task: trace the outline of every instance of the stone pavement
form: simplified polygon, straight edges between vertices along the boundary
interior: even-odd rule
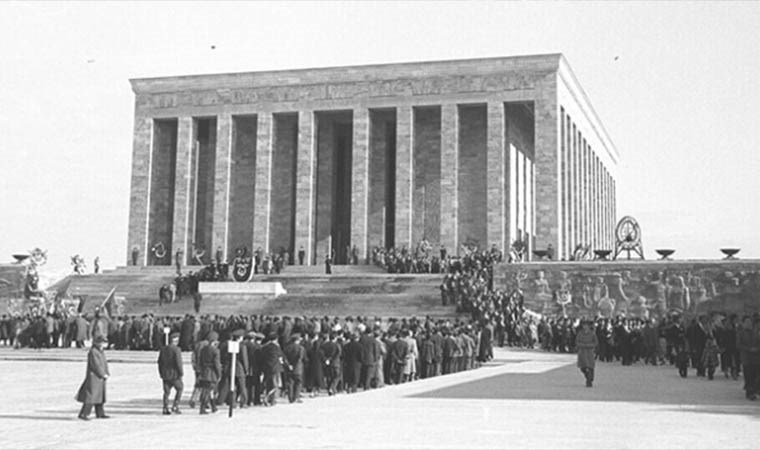
[[[108,352],[111,362],[106,411],[112,418],[85,422],[75,419],[79,406],[73,398],[84,376],[86,353],[81,349],[40,351],[0,349],[0,384],[6,388],[0,406],[0,448],[458,448],[760,448],[760,402],[745,401],[740,382],[719,377],[712,381],[692,376],[681,380],[674,368],[598,364],[595,387],[587,390],[571,356],[531,351],[495,349],[496,361],[476,370],[356,394],[304,399],[304,404],[280,404],[271,408],[236,409],[231,420],[223,409],[217,414],[202,417],[186,408],[181,416],[161,416],[161,387],[152,352]],[[186,385],[192,385],[192,376],[186,376]],[[184,357],[189,372],[189,356]]]

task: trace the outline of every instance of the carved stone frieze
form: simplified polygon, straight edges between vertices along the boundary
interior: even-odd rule
[[[248,88],[226,88],[179,92],[168,92],[149,94],[138,94],[136,101],[138,107],[156,109],[166,109],[182,107],[202,107],[229,104],[233,105],[288,102],[354,99],[388,97],[399,97],[509,91],[534,89],[538,81],[545,73],[508,72],[496,74],[451,76],[369,81],[282,86],[268,86]]]
[[[620,265],[548,264],[540,266],[519,264],[502,264],[495,271],[495,287],[509,292],[518,288],[523,291],[526,307],[536,312],[550,316],[567,315],[572,317],[619,316],[643,318],[658,317],[675,312],[688,315],[707,314],[713,312],[742,314],[760,311],[760,263],[745,263],[739,266],[716,262],[699,266],[674,263],[663,266],[656,264],[632,264],[628,267]]]

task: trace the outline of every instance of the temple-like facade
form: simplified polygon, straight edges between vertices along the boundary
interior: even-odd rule
[[[128,245],[128,260],[137,249],[138,264],[171,264],[178,249],[188,263],[196,252],[207,262],[218,252],[230,259],[238,248],[295,254],[304,250],[306,264],[320,263],[329,249],[333,249],[337,264],[345,263],[346,249],[355,247],[363,260],[375,246],[413,248],[424,238],[436,248],[441,245],[454,255],[466,244],[490,248],[493,244],[506,253],[514,240],[523,240],[530,250],[553,245],[556,259],[568,258],[577,244],[590,245],[592,249],[614,248],[617,151],[562,54],[544,55],[262,72],[167,77],[130,80],[136,97]]]

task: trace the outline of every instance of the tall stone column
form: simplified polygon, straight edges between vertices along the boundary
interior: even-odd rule
[[[395,246],[399,248],[406,245],[408,249],[413,249],[412,236],[412,201],[414,173],[414,152],[412,140],[413,134],[412,107],[405,106],[397,108],[396,142],[396,171],[395,216]]]
[[[601,164],[599,159],[597,156],[595,159],[596,166],[595,175],[595,188],[594,192],[595,198],[595,224],[597,248],[603,248],[602,235],[602,220],[601,199],[602,201],[601,192]]]
[[[550,242],[555,249],[562,248],[562,238],[559,223],[561,203],[560,199],[561,191],[559,187],[560,162],[559,153],[559,108],[557,104],[557,76],[545,78],[539,85],[535,102],[535,172],[540,174],[541,180],[536,186],[535,198],[536,212],[536,247],[544,249]]]
[[[593,250],[593,210],[592,197],[593,175],[593,171],[592,156],[589,148],[584,140],[584,145],[586,149],[587,180],[586,194],[587,210],[587,216],[586,220],[588,233],[588,242]]]
[[[574,159],[572,145],[572,137],[570,133],[571,128],[569,116],[566,116],[565,131],[565,143],[567,150],[568,188],[568,192],[567,196],[568,200],[568,235],[566,236],[568,253],[566,256],[568,258],[572,255],[575,243],[575,226],[574,217],[575,213],[574,192],[574,182],[575,178],[574,167]]]
[[[459,163],[458,120],[458,109],[456,104],[444,104],[441,108],[441,195],[440,205],[441,211],[440,225],[441,243],[448,249],[448,253],[452,255],[458,255],[458,167]]]
[[[367,260],[368,254],[368,205],[369,183],[369,110],[365,108],[356,108],[353,113],[352,175],[351,225],[351,244],[357,248],[359,257],[362,262]]]
[[[309,110],[301,110],[298,116],[298,145],[296,159],[296,195],[295,252],[304,247],[306,264],[311,265],[315,263],[314,244],[314,224],[316,185],[316,152],[314,134],[315,129],[314,118],[314,112]]]
[[[592,235],[591,240],[593,249],[598,249],[597,232],[597,224],[596,183],[596,158],[593,149],[589,146],[590,156],[591,173],[590,182],[591,221],[591,231]]]
[[[603,212],[605,224],[604,230],[605,240],[605,248],[609,249],[613,248],[612,247],[610,239],[611,233],[611,225],[609,210],[609,194],[608,173],[605,166],[603,173],[604,197],[604,207]]]
[[[127,264],[132,265],[132,252],[135,247],[139,251],[138,265],[146,265],[149,250],[148,243],[148,227],[152,153],[153,119],[148,117],[136,116],[134,124],[132,165],[130,195],[130,206],[127,257]]]
[[[507,183],[508,189],[507,218],[508,228],[507,237],[509,248],[511,248],[512,243],[520,237],[517,232],[518,214],[518,200],[517,163],[517,153],[516,148],[510,144],[506,150],[508,161],[508,179]]]
[[[505,206],[506,208],[506,191],[505,187],[506,173],[506,160],[507,154],[505,150],[505,107],[502,101],[488,103],[487,118],[487,243],[488,247],[495,244],[502,254],[506,255],[508,248],[506,237],[507,228]]]
[[[215,171],[214,194],[212,248],[206,250],[209,257],[213,259],[216,254],[217,248],[221,247],[224,259],[227,259],[227,248],[229,217],[229,208],[231,168],[231,141],[232,119],[230,114],[222,114],[217,117],[216,154]]]
[[[254,214],[253,233],[252,252],[261,247],[263,252],[269,252],[270,240],[271,206],[272,182],[273,128],[273,114],[268,112],[257,113],[257,134],[255,172],[254,203]]]
[[[583,164],[583,219],[583,245],[591,245],[589,227],[589,222],[588,185],[589,174],[588,165],[588,150],[586,147],[586,143],[585,139],[581,139],[581,164]]]
[[[178,118],[177,147],[175,173],[174,206],[172,242],[172,253],[182,250],[183,256],[182,263],[184,264],[188,257],[191,225],[190,220],[190,203],[192,196],[191,190],[192,186],[192,165],[194,144],[193,139],[193,117],[186,116]],[[174,261],[174,253],[169,260]]]
[[[574,166],[573,194],[574,198],[574,218],[573,218],[575,229],[574,239],[576,247],[579,244],[583,244],[582,231],[582,199],[581,195],[582,189],[581,185],[582,181],[581,162],[581,156],[578,144],[578,137],[575,125],[573,125],[571,130],[572,136],[572,143]]]

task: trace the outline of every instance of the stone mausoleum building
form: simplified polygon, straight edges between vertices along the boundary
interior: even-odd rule
[[[205,249],[204,259],[209,261],[220,247],[228,259],[239,246],[273,252],[305,250],[307,264],[321,263],[329,247],[335,248],[336,264],[345,263],[345,247],[355,245],[364,259],[375,245],[413,248],[425,237],[433,246],[444,245],[450,254],[458,252],[462,244],[494,245],[506,252],[515,239],[522,239],[532,249],[554,246],[557,259],[568,258],[577,244],[588,244],[594,249],[614,247],[617,151],[562,54],[543,55],[295,70],[151,78],[130,80],[136,96],[128,250],[139,249],[139,264],[170,264],[177,249],[182,249],[188,263],[195,247]],[[149,250],[161,242],[168,256],[155,260]]]

